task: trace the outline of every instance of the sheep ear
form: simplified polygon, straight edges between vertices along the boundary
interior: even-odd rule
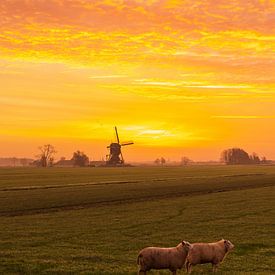
[[[183,246],[187,243],[183,240],[182,243]]]

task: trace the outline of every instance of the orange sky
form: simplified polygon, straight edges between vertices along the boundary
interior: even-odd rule
[[[215,1],[173,0],[169,1],[145,0],[0,0],[0,126],[0,156],[34,157],[40,144],[53,143],[60,156],[71,157],[74,150],[83,150],[93,159],[98,159],[106,155],[109,142],[114,139],[113,126],[117,126],[122,140],[133,140],[136,144],[124,148],[124,154],[127,160],[151,160],[161,156],[175,160],[185,155],[195,160],[218,159],[221,151],[226,148],[235,146],[242,147],[250,153],[254,151],[269,158],[275,158],[275,17],[275,1],[237,0],[232,1],[224,0]]]

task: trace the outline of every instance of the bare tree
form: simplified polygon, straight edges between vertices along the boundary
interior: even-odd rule
[[[54,147],[54,146],[50,144],[47,144],[39,147],[40,152],[41,153],[37,155],[38,161],[39,166],[45,167],[52,166],[54,161],[54,154],[57,153],[57,152]]]
[[[191,162],[193,161],[187,157],[186,158],[185,156],[181,158],[181,165],[187,165]]]
[[[158,158],[153,162],[157,165],[161,164],[160,163],[160,159]]]
[[[252,163],[255,164],[260,164],[261,162],[261,161],[258,155],[254,152],[250,157]]]
[[[160,162],[162,166],[166,163],[166,161],[164,157],[161,157]]]
[[[160,165],[162,165],[163,166],[166,162],[165,158],[161,157],[159,158],[157,158],[154,162],[155,164],[159,166]]]

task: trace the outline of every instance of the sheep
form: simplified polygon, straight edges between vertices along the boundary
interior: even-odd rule
[[[168,269],[175,275],[178,269],[180,269],[184,266],[187,255],[190,247],[190,242],[183,241],[175,247],[166,248],[154,247],[148,247],[141,250],[138,255],[137,262],[139,266],[139,273],[137,274],[142,274],[146,275],[146,272],[152,269]]]
[[[212,243],[195,243],[191,244],[191,248],[190,248],[187,256],[185,265],[186,267],[187,273],[191,273],[192,266],[194,266],[198,264],[211,263],[212,263],[213,272],[216,272],[217,269],[219,264],[223,261],[225,257],[234,247],[234,245],[228,240],[221,239],[220,241]]]

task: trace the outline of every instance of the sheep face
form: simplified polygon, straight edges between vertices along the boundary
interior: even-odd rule
[[[190,250],[191,246],[191,244],[190,243],[186,241],[182,241],[182,245],[185,251],[188,252]]]
[[[234,249],[234,245],[228,240],[224,240],[224,244],[227,251],[230,251]]]

